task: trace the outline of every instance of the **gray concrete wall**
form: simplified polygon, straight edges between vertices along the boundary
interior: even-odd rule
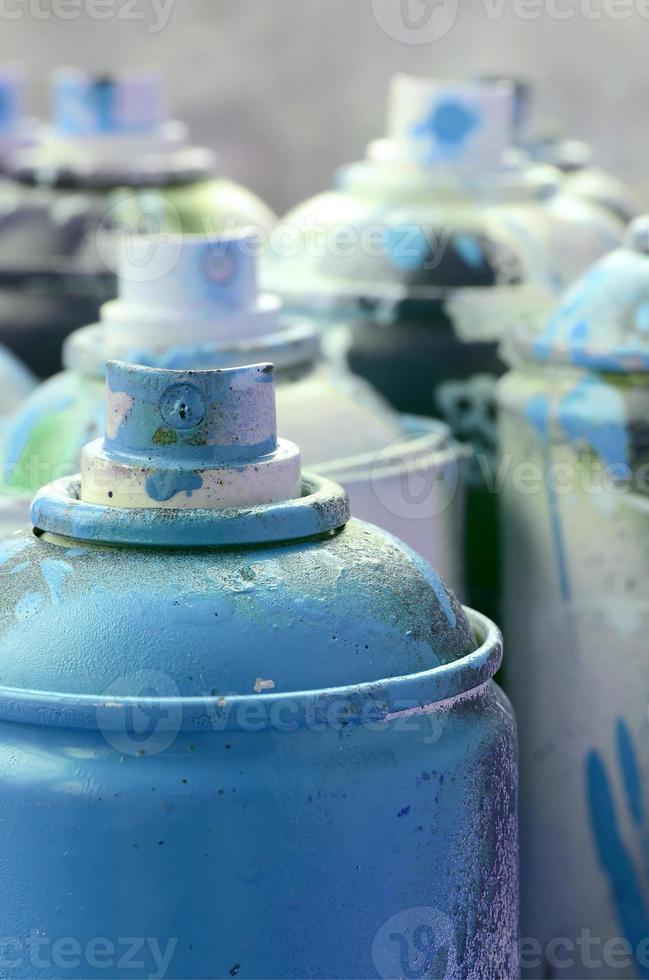
[[[49,69],[65,63],[105,69],[117,66],[160,65],[169,75],[174,113],[189,122],[195,137],[217,149],[225,168],[281,210],[327,185],[336,166],[360,156],[367,141],[382,131],[387,82],[393,71],[456,76],[483,71],[525,74],[538,84],[537,118],[561,122],[569,133],[591,139],[602,162],[636,182],[644,179],[647,158],[646,111],[649,0],[402,0],[369,0],[0,0],[0,59],[22,58],[31,69],[33,105],[42,112],[46,106],[45,81]]]

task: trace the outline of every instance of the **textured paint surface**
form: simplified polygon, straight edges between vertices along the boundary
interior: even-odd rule
[[[6,541],[0,610],[0,769],[5,787],[2,838],[7,894],[0,920],[7,935],[24,936],[34,927],[47,935],[156,936],[161,951],[170,950],[167,977],[293,977],[390,975],[394,955],[404,964],[436,963],[443,937],[448,977],[516,977],[517,887],[515,729],[508,704],[489,679],[500,658],[479,654],[465,614],[434,574],[390,537],[353,522],[337,534],[275,547],[194,550],[93,547],[21,533]],[[409,712],[419,698],[416,678],[426,678],[425,711]],[[93,964],[84,963],[79,976],[104,976]],[[132,975],[143,978],[155,970],[148,959]],[[383,924],[394,919],[391,936],[377,944]],[[444,923],[444,932],[424,927],[430,916]],[[7,977],[23,977],[25,969],[8,967]],[[484,659],[479,674],[469,665],[478,655]],[[70,822],[88,829],[71,836]],[[33,839],[42,841],[34,861]]]

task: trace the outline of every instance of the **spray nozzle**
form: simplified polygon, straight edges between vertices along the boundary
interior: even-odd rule
[[[130,72],[100,75],[73,69],[64,69],[54,73],[51,82],[51,97],[53,124],[56,131],[63,135],[77,137],[134,136],[156,135],[168,120],[166,93],[162,75],[156,72]]]
[[[86,446],[82,455],[81,500],[115,507],[208,509],[239,508],[289,499],[300,495],[300,454],[295,444],[277,438],[273,366],[269,363],[229,369],[188,372],[148,368],[121,362],[108,363],[105,437]]]

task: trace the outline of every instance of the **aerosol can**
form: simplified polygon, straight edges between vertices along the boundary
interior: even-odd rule
[[[649,222],[643,217],[631,225],[624,247],[601,259],[567,294],[550,320],[535,331],[529,325],[514,333],[511,354],[515,367],[501,380],[498,393],[501,419],[505,634],[508,645],[506,676],[520,725],[521,765],[521,835],[523,973],[533,977],[644,977],[648,976],[649,926],[648,830],[649,787],[647,635],[649,612],[646,585],[649,569]]]
[[[494,384],[504,369],[498,347],[513,322],[551,306],[564,283],[621,240],[621,225],[605,213],[584,215],[579,203],[552,201],[557,192],[556,171],[528,167],[511,144],[515,94],[510,83],[441,82],[398,75],[392,86],[388,116],[388,137],[370,145],[367,160],[341,170],[334,189],[306,202],[283,218],[267,267],[268,282],[294,310],[318,311],[325,319],[329,338],[349,333],[348,356],[351,369],[369,380],[399,411],[440,418],[476,450],[469,504],[469,570],[471,602],[496,614],[498,588],[496,509],[493,487],[496,438]]]
[[[68,975],[104,978],[127,955],[132,976],[275,978],[442,976],[517,977],[517,843],[515,734],[508,703],[491,679],[500,659],[500,636],[487,618],[462,608],[431,567],[386,532],[350,519],[343,489],[322,477],[301,473],[299,449],[276,435],[272,365],[190,372],[109,363],[105,437],[84,448],[80,475],[45,487],[34,500],[31,527],[2,541],[0,739],[3,809],[0,831],[6,900],[0,910],[5,977]]]

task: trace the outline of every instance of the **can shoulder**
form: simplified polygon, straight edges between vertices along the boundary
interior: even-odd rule
[[[28,530],[9,536],[0,543],[0,575],[3,597],[0,606],[0,687],[96,695],[108,689],[117,678],[153,670],[169,674],[182,697],[215,691],[249,695],[254,689],[288,691],[342,686],[421,672],[464,657],[476,647],[469,623],[457,600],[427,564],[390,535],[353,520],[343,530],[327,536],[275,546],[199,549],[152,549],[85,546],[71,540],[40,538]]]

